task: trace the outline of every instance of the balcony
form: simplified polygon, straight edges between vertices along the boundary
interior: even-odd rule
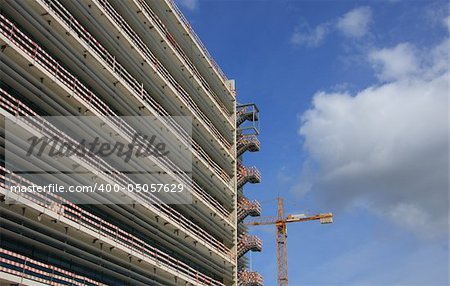
[[[107,285],[91,279],[57,267],[31,259],[30,258],[2,248],[0,248],[0,260],[1,264],[0,269],[0,284],[3,285],[2,281],[6,280],[7,286],[10,282],[13,285],[40,285],[40,283],[48,285],[79,285],[102,286]]]
[[[73,97],[84,105],[93,115],[110,117],[111,121],[106,123],[109,125],[125,138],[131,141],[132,136],[136,133],[132,127],[123,122],[111,108],[84,85],[58,62],[46,52],[41,47],[22,32],[10,21],[2,15],[0,15],[0,41],[6,43],[35,67],[39,69],[43,74],[62,87],[70,99]],[[225,221],[231,225],[230,212],[224,208],[222,204],[204,190],[194,181],[192,181],[192,194],[196,197],[206,206],[221,217]],[[164,110],[146,94],[144,98],[149,101],[158,113],[165,118],[170,118],[168,113]],[[189,139],[185,133],[173,119],[167,124],[175,129],[182,139],[182,142]],[[170,170],[177,170],[178,167],[170,160],[166,158],[158,162],[163,169]],[[102,57],[106,57],[105,63],[112,66],[116,70],[122,70],[115,62],[113,58],[108,58],[104,51],[100,50]],[[189,185],[192,180],[187,176],[182,178],[184,184]],[[133,88],[140,89],[139,93],[146,91],[135,86]],[[96,41],[91,39],[90,44],[95,45]],[[194,149],[199,147],[194,144]],[[83,31],[78,31],[81,35]],[[216,168],[216,173],[220,170]]]
[[[230,139],[226,139],[224,135],[217,128],[193,100],[189,94],[181,86],[158,59],[150,49],[114,8],[105,0],[94,1],[94,3],[106,17],[107,16],[116,28],[129,42],[133,47],[151,68],[153,73],[158,75],[171,92],[183,103],[192,115],[193,119],[199,122],[199,126],[210,136],[215,139],[214,142],[218,142],[223,149],[229,152],[232,146]],[[116,67],[124,79],[128,80],[130,85],[133,85],[139,89],[142,97],[150,96],[146,90],[144,90],[144,86],[142,82],[138,82],[123,66],[116,62],[114,57],[90,34],[79,23],[58,1],[47,2],[39,0],[42,6],[49,12],[55,13],[56,16],[63,21],[68,28],[78,37],[92,48],[101,51],[100,57],[108,58]]]
[[[183,28],[182,33],[189,37],[182,37],[188,40],[182,47],[186,50],[192,50],[192,47],[199,51],[198,56],[195,61],[196,64],[202,66],[202,71],[208,70],[207,74],[211,75],[210,71],[212,71],[215,76],[208,76],[208,78],[213,80],[218,79],[223,84],[219,87],[216,83],[215,87],[219,90],[222,86],[226,91],[226,93],[235,97],[235,92],[227,85],[228,79],[225,74],[210,54],[185,17],[173,0],[164,1],[167,5],[166,14],[159,14],[159,16],[167,22],[165,23],[171,23],[168,28],[175,26],[180,26]]]
[[[161,105],[156,102],[144,88],[143,83],[138,82],[116,59],[113,55],[92,36],[57,0],[49,2],[41,0],[37,0],[41,5],[50,15],[54,15],[69,32],[74,34],[78,40],[88,47],[91,52],[99,57],[100,60],[114,72],[119,75],[119,79],[124,81],[124,85],[130,87],[138,98],[145,101],[148,108],[155,111],[156,115],[165,116],[169,116],[169,114]],[[135,50],[141,53],[140,57],[144,58],[149,65],[154,69],[154,73],[158,74],[166,81],[166,85],[172,85],[186,103],[186,106],[193,108],[193,115],[204,121],[202,126],[209,126],[211,134],[215,136],[221,143],[226,145],[228,150],[232,147],[214,126],[198,107],[187,92],[183,90],[167,70],[155,56],[150,49],[108,2],[104,0],[100,0],[96,2],[101,12],[108,16],[118,29],[124,34],[131,44],[135,46]],[[197,142],[192,140],[193,149],[198,152],[198,157],[203,158],[215,172],[224,182],[228,183],[231,179],[219,165],[210,158]],[[191,142],[186,136],[186,132],[180,129],[176,122],[169,122],[174,131],[180,133],[180,139],[184,142]]]
[[[233,253],[221,242],[216,239],[212,235],[166,204],[153,195],[147,195],[135,193],[126,194],[137,201],[145,210],[158,215],[167,222],[179,229],[194,240],[199,242],[205,249],[212,250],[221,257],[229,261],[234,259]],[[17,123],[25,127],[39,132],[48,137],[57,136],[63,140],[70,142],[71,138],[39,116],[27,106],[1,88],[0,89],[0,110],[2,115],[9,116],[17,116]],[[99,172],[99,178],[105,181],[122,185],[135,184],[130,178],[119,172],[97,156],[86,156],[80,159],[79,163],[88,168],[93,168],[96,170],[105,170],[108,172]],[[23,178],[17,175],[11,173],[6,169],[0,166],[0,186],[7,188],[7,181],[13,185],[21,185]],[[52,205],[59,202],[57,199]],[[36,198],[31,199],[37,203]],[[43,207],[49,207],[46,203]],[[33,184],[31,181],[27,183]]]
[[[75,229],[79,232],[89,235],[92,238],[102,241],[105,245],[109,245],[146,262],[150,265],[159,267],[168,273],[175,274],[179,277],[188,282],[195,282],[199,285],[223,285],[222,283],[198,271],[158,249],[132,234],[108,222],[53,193],[25,192],[14,192],[8,191],[10,186],[29,186],[35,184],[20,176],[12,173],[6,169],[0,166],[0,192],[14,201],[20,204],[31,207],[55,220]]]
[[[211,99],[215,106],[214,106],[219,113],[226,117],[230,125],[231,123],[231,117],[230,112],[214,91],[212,89],[209,84],[200,73],[197,68],[189,58],[180,46],[173,35],[169,31],[169,30],[153,11],[145,0],[134,0],[133,2],[136,8],[143,12],[138,14],[138,17],[142,15],[142,19],[144,23],[148,23],[154,26],[162,40],[169,44],[170,51],[169,55],[176,55],[176,56],[183,67],[187,69],[191,75],[194,75],[194,78],[199,85],[206,96]]]

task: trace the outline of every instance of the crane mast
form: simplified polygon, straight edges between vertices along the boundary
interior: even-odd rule
[[[283,286],[288,285],[288,274],[287,251],[287,230],[286,223],[284,220],[285,216],[284,215],[284,199],[280,197],[278,198],[277,219],[277,225],[276,223],[277,231],[277,235],[276,239],[277,249],[278,273],[278,285]]]

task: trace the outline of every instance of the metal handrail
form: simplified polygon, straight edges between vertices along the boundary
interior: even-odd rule
[[[214,70],[218,73],[219,76],[225,84],[225,82],[229,80],[228,79],[225,74],[220,67],[215,61],[198,36],[192,28],[190,24],[183,14],[179,9],[173,0],[167,0],[169,6],[175,13],[186,27],[186,29],[194,41],[200,48],[203,52],[205,56],[209,61]]]
[[[232,114],[228,111],[223,102],[219,99],[217,95],[210,87],[208,83],[200,73],[193,63],[187,56],[171,34],[168,29],[156,15],[149,6],[148,3],[143,0],[133,0],[136,4],[143,12],[147,17],[147,19],[150,19],[164,36],[171,45],[178,53],[184,61],[186,65],[197,78],[201,83],[204,88],[212,97],[218,105],[222,111],[227,115],[229,120]]]
[[[202,115],[201,117],[205,120],[209,121],[210,126],[215,128],[206,116],[201,111],[186,91],[184,91],[178,83],[169,73],[164,67],[152,53],[151,51],[133,30],[126,22],[114,9],[107,0],[96,0],[101,8],[105,9],[105,14],[110,16],[123,31],[127,33],[127,35],[130,39],[150,62],[155,62],[157,67],[162,70],[161,73],[164,74],[171,79],[170,82],[175,85],[180,87],[176,88],[180,93],[198,113]],[[207,161],[211,167],[215,170],[216,174],[220,176],[224,181],[229,182],[231,178],[216,162],[212,160],[210,156],[204,151],[198,143],[193,140],[192,141],[195,150],[199,153],[198,155]]]
[[[108,284],[101,283],[94,280],[57,267],[53,265],[44,263],[5,249],[0,247],[0,263],[2,264],[0,267],[0,272],[3,272],[37,281],[51,285],[60,286],[66,286],[67,284],[81,286],[105,286]],[[12,260],[8,258],[8,257],[14,258]],[[57,282],[58,280],[64,283]]]
[[[186,105],[192,109],[199,119],[203,121],[203,124],[229,151],[231,145],[217,129],[206,115],[202,112],[189,95],[178,83],[163,65],[151,51],[143,42],[136,33],[116,11],[109,4],[106,0],[94,0],[103,7],[110,17],[112,17],[121,30],[127,34],[133,44],[137,46],[140,51],[144,54],[151,65],[150,66],[164,78],[179,94]],[[147,95],[147,92],[143,89],[141,84],[126,71],[107,50],[96,41],[94,42],[93,36],[89,33],[66,11],[69,16],[70,17],[62,20],[70,20],[70,24],[77,26],[78,31],[77,36],[89,43],[95,43],[97,48],[101,50],[104,54],[104,57],[107,57],[114,61],[126,78],[135,86],[139,87],[139,91]],[[55,0],[41,0],[50,4],[59,3]]]

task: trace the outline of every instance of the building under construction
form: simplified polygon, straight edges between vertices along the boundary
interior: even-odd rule
[[[243,192],[244,184],[261,182],[260,173],[255,167],[245,166],[242,157],[244,153],[258,151],[258,108],[252,104],[238,104],[233,80],[228,80],[201,42],[172,0],[85,0],[75,1],[53,0],[0,0],[0,44],[1,48],[0,109],[3,125],[6,117],[16,119],[21,132],[70,139],[70,130],[51,125],[43,116],[76,116],[85,115],[114,118],[104,123],[127,141],[133,126],[122,124],[119,118],[125,116],[155,116],[181,146],[186,143],[185,133],[177,123],[166,119],[173,116],[189,116],[192,120],[192,138],[188,145],[192,160],[190,191],[192,204],[149,203],[151,196],[134,197],[134,204],[75,204],[55,194],[23,193],[11,195],[11,186],[36,185],[33,175],[11,171],[3,161],[0,173],[0,285],[263,285],[262,276],[246,269],[246,252],[262,250],[260,238],[248,235],[242,221],[247,216],[258,216],[262,212],[258,202],[248,199]],[[127,173],[109,167],[110,173],[98,175],[97,179],[122,185],[131,180]],[[81,160],[70,158],[75,165],[94,170],[104,170],[106,163],[101,159]],[[177,157],[154,161],[154,169],[177,168]],[[13,164],[24,165],[31,163],[18,156]],[[12,152],[22,148],[19,140]]]

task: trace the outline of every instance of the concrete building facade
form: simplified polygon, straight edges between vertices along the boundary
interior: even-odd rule
[[[0,108],[3,125],[6,117],[17,118],[17,125],[26,133],[70,139],[69,132],[46,121],[44,116],[77,116],[84,115],[114,118],[104,123],[127,142],[133,126],[121,124],[120,116],[155,116],[181,146],[186,146],[192,154],[191,204],[151,203],[149,196],[136,197],[134,204],[75,204],[55,194],[11,194],[10,186],[35,185],[33,175],[13,172],[4,164],[0,167],[0,285],[262,285],[262,277],[257,273],[246,270],[245,252],[261,250],[261,242],[257,237],[248,235],[241,221],[246,217],[260,215],[261,208],[258,202],[247,199],[243,191],[244,184],[260,182],[259,170],[243,165],[242,154],[260,150],[256,132],[246,132],[241,126],[258,120],[256,106],[237,104],[233,80],[227,79],[176,6],[171,0],[90,0],[74,1],[52,0],[0,0],[0,45],[1,49]],[[108,167],[111,172],[98,174],[98,180],[115,184],[125,184],[132,181],[127,174]],[[192,138],[186,138],[186,132],[175,122],[166,119],[172,116],[189,116],[192,120]],[[78,160],[74,158],[72,163],[90,170],[104,170],[106,163],[100,159]],[[154,161],[154,169],[160,172],[177,167],[177,158]],[[23,158],[17,158],[17,165],[27,165]],[[16,148],[22,148],[19,140]]]

